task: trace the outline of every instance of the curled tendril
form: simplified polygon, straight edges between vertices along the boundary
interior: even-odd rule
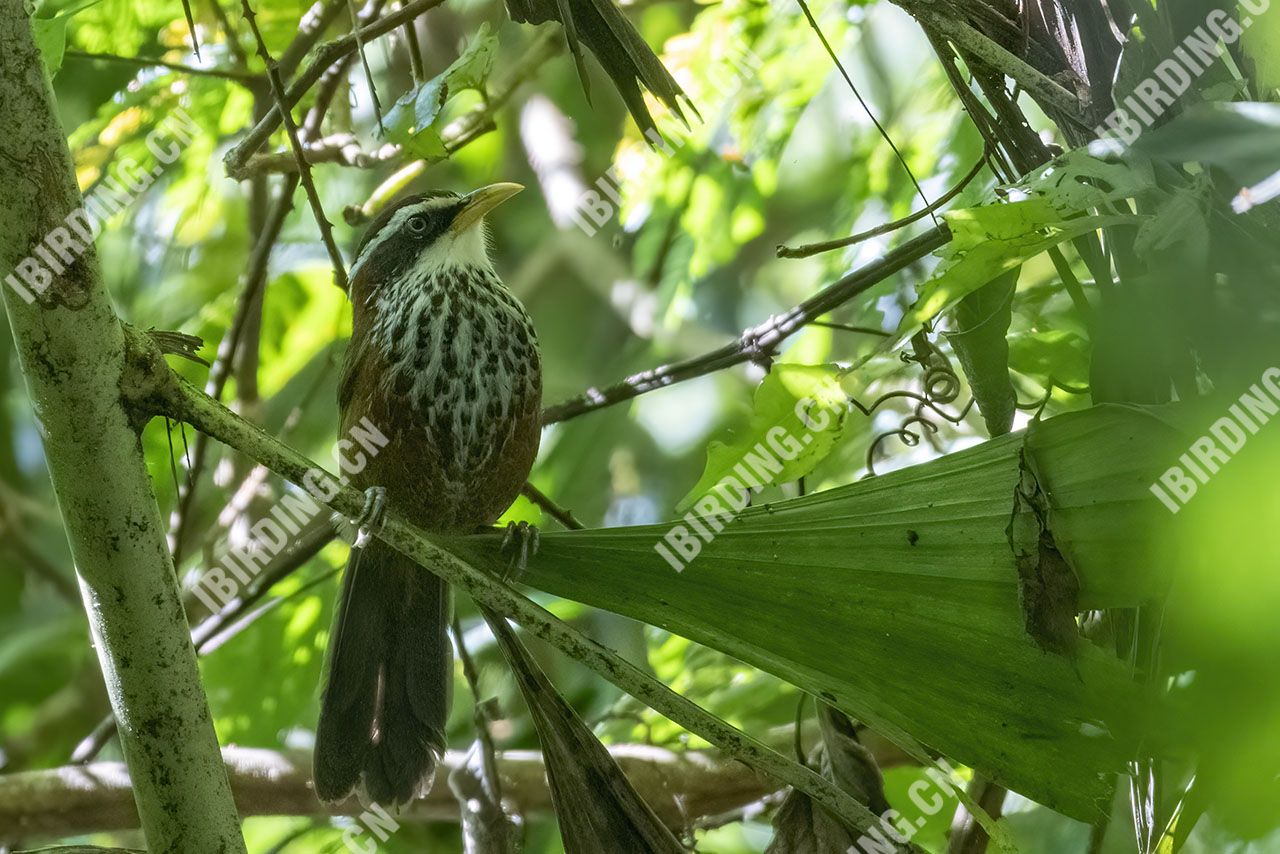
[[[959,378],[948,364],[946,367],[933,366],[926,368],[923,380],[923,385],[926,397],[937,403],[952,403],[958,398],[961,388]]]
[[[868,417],[889,400],[904,398],[917,402],[912,413],[906,416],[897,428],[876,435],[867,449],[865,461],[869,476],[875,476],[874,460],[877,449],[886,438],[897,437],[907,448],[917,447],[923,437],[937,450],[942,450],[936,438],[939,429],[931,415],[955,425],[962,423],[976,402],[971,398],[958,414],[949,413],[942,405],[957,402],[962,386],[961,381],[946,355],[922,331],[913,336],[911,349],[902,353],[900,357],[904,363],[918,365],[923,369],[922,393],[908,390],[899,390],[886,393],[866,407],[851,398],[851,403]],[[911,429],[917,425],[922,428],[918,431]]]

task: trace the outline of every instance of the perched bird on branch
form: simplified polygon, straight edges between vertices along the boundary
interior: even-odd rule
[[[465,535],[492,525],[516,498],[533,464],[539,444],[542,373],[537,340],[527,312],[496,275],[488,256],[482,217],[522,188],[516,184],[495,184],[466,195],[440,192],[408,197],[383,212],[366,232],[350,274],[354,328],[338,390],[343,434],[367,419],[390,440],[351,481],[366,490],[367,510],[361,522],[375,526],[384,502],[427,531]],[[314,755],[315,790],[323,801],[340,801],[352,792],[388,807],[405,803],[427,789],[443,750],[453,675],[452,650],[446,631],[451,608],[449,590],[441,579],[363,531],[348,562],[332,633]],[[522,536],[533,529],[516,526]]]
[[[642,85],[687,124],[680,100],[684,100],[697,116],[692,103],[636,29],[613,0],[506,0],[507,11],[515,22],[535,24],[554,21],[561,23],[584,90],[590,101],[590,87],[581,49],[583,43],[589,48],[609,76],[641,131],[646,133],[657,130],[640,91]]]

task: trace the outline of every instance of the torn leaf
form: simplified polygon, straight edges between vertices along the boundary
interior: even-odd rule
[[[1020,603],[1027,632],[1043,650],[1064,655],[1073,655],[1078,639],[1076,616],[1078,612],[1079,581],[1054,541],[1050,525],[1051,509],[1048,495],[1042,488],[1033,463],[1024,446],[1019,453],[1019,480],[1014,489],[1014,503],[1006,534],[1019,576]]]
[[[497,37],[491,33],[487,24],[482,24],[475,37],[459,57],[442,73],[418,85],[399,98],[385,117],[384,127],[386,137],[417,157],[430,161],[445,159],[448,154],[438,127],[443,108],[451,97],[467,89],[482,89],[493,67],[496,55]]]

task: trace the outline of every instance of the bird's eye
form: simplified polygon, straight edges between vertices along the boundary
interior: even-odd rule
[[[422,215],[416,215],[409,218],[407,225],[410,232],[417,234],[421,234],[426,232],[428,225],[426,217]]]

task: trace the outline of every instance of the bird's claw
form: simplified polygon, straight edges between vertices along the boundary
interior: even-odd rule
[[[500,552],[511,550],[512,554],[502,578],[505,581],[521,576],[527,568],[529,559],[537,554],[540,542],[540,534],[537,527],[524,521],[508,523],[500,548]]]
[[[377,534],[385,523],[387,501],[385,488],[380,486],[373,486],[365,490],[364,495],[365,499],[361,512],[353,521],[357,531],[354,548],[363,549],[372,537]]]

